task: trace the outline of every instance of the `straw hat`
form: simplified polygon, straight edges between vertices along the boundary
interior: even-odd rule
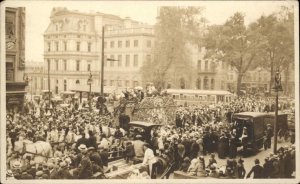
[[[81,145],[77,148],[81,151],[87,150],[87,148],[85,144],[79,144]]]

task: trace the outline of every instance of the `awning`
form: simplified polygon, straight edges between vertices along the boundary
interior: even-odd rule
[[[90,90],[90,86],[88,85],[76,85],[72,87],[71,86],[70,91],[79,92],[89,92]],[[112,87],[104,86],[103,91],[105,93],[109,94],[114,92],[119,93],[120,93],[125,89],[127,88],[117,87]],[[94,93],[100,93],[101,91],[101,90],[100,86],[91,86],[91,92]]]

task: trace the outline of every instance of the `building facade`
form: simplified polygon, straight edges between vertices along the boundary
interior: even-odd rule
[[[187,44],[186,46],[190,56],[190,62],[193,69],[186,74],[182,73],[178,73],[175,66],[175,70],[170,70],[169,77],[168,88],[183,89],[188,89],[211,90],[225,90],[229,91],[234,92],[236,88],[236,84],[237,74],[236,70],[227,63],[223,61],[212,58],[205,57],[206,53],[206,49],[203,47],[198,47],[197,45]]]
[[[154,34],[151,26],[127,18],[123,18],[113,15],[101,13],[83,13],[76,11],[72,11],[65,8],[53,8],[51,15],[51,22],[46,30],[44,34],[44,74],[43,83],[43,89],[48,89],[48,68],[50,76],[50,89],[55,93],[83,88],[88,88],[87,83],[88,78],[91,72],[93,81],[92,86],[100,86],[101,66],[102,32],[102,27],[105,26],[104,47],[104,86],[108,86],[117,88],[134,87],[142,84],[139,69],[145,61],[152,58],[151,53]],[[113,59],[116,61],[107,61],[107,58]]]
[[[31,61],[26,61],[25,70],[25,75],[28,76],[28,86],[26,87],[26,91],[28,95],[36,95],[41,94],[44,88],[44,64],[41,60],[41,62]]]
[[[6,56],[6,90],[6,103],[7,109],[21,109],[23,105],[25,92],[25,88],[27,84],[24,80],[25,60],[25,7],[14,8],[6,7],[5,16],[5,22]]]

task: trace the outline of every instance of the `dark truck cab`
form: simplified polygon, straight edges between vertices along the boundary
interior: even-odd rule
[[[232,116],[232,121],[238,137],[242,137],[243,128],[245,127],[247,128],[248,138],[248,143],[247,148],[255,150],[253,151],[257,151],[263,147],[264,131],[267,130],[267,125],[270,124],[272,128],[272,130],[274,130],[275,118],[275,113],[250,112],[244,112],[240,113],[237,113]],[[279,113],[278,114],[278,118],[277,131],[282,130],[287,130],[288,128],[287,114]]]

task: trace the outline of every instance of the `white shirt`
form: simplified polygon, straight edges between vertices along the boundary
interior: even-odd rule
[[[153,150],[149,148],[147,148],[144,155],[143,164],[145,165],[149,164],[150,165],[156,162],[156,161]]]

